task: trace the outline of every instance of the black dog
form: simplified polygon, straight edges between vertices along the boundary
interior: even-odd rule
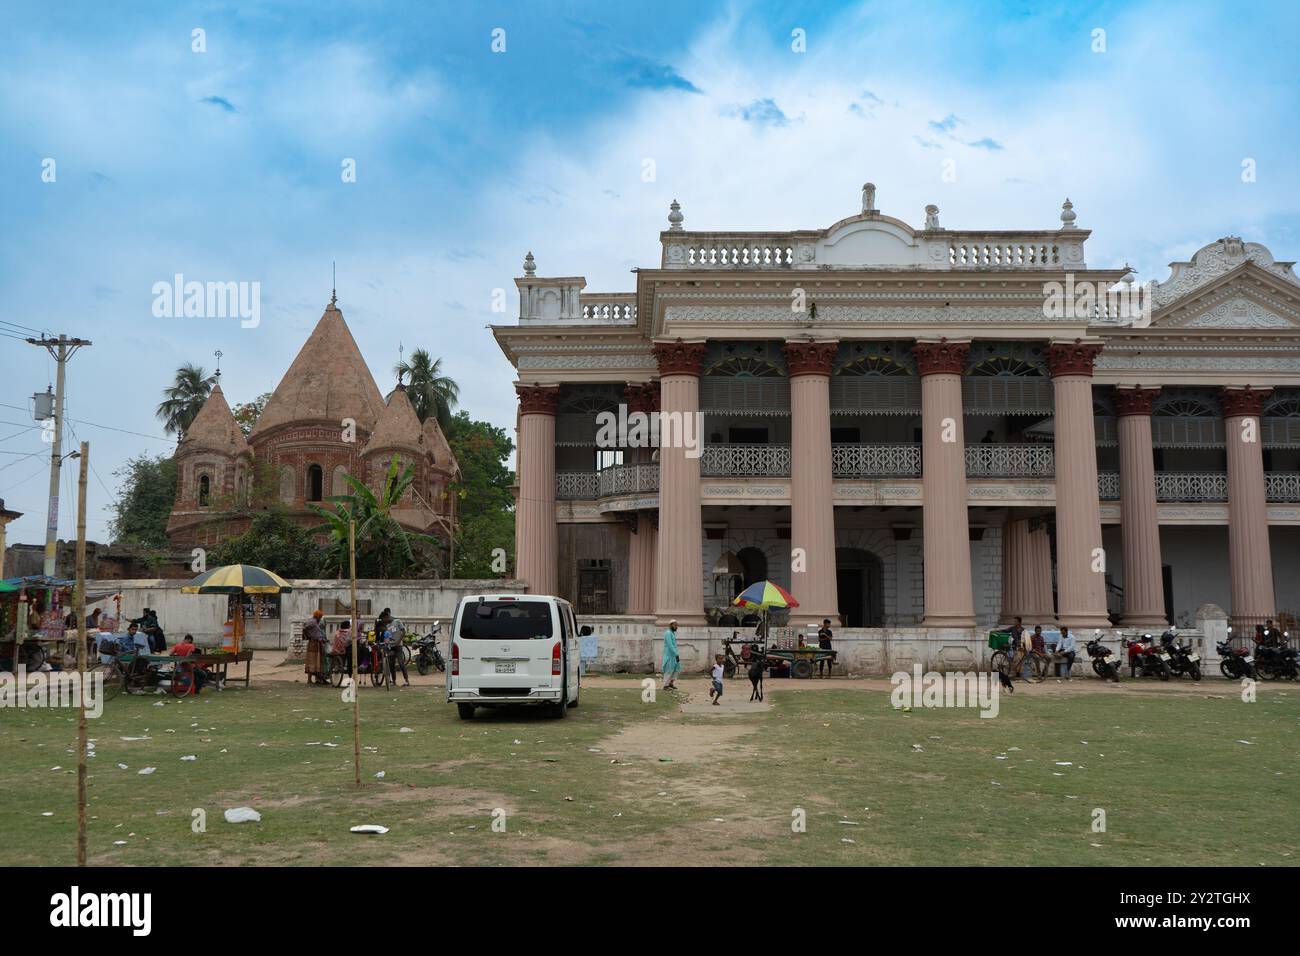
[[[1014,694],[1015,689],[1012,681],[1007,674],[1000,670],[999,669],[998,674],[1001,686],[1008,692]]]
[[[763,678],[765,665],[762,659],[758,658],[753,661],[750,665],[747,674],[751,682],[753,689],[751,696],[751,702],[756,701],[763,702]]]

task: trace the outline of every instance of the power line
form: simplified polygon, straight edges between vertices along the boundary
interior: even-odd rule
[[[92,427],[110,430],[158,441],[173,443],[175,439],[142,433],[120,428],[100,424],[84,420],[65,418],[65,421],[70,423],[74,422]],[[29,410],[24,406],[19,406],[6,403],[0,403],[0,407],[18,410]],[[8,424],[16,426],[20,423],[8,422],[0,422],[0,424]]]

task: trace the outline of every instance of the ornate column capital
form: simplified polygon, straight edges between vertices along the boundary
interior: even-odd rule
[[[657,381],[647,383],[628,383],[625,388],[625,398],[629,413],[640,412],[648,414],[659,410],[659,389]]]
[[[912,352],[917,365],[918,375],[922,377],[933,374],[963,374],[970,345],[968,341],[951,342],[944,337],[935,342],[917,342],[912,345]]]
[[[554,386],[529,386],[516,384],[515,388],[519,399],[520,413],[524,415],[533,414],[555,415],[559,388]]]
[[[1224,419],[1243,416],[1258,417],[1262,414],[1264,400],[1272,394],[1272,388],[1256,389],[1250,386],[1242,388],[1224,387],[1220,390]]]
[[[1079,376],[1092,377],[1095,360],[1102,350],[1101,343],[1085,343],[1079,338],[1070,343],[1057,342],[1049,343],[1045,348],[1051,376],[1055,378],[1063,376]]]
[[[1133,387],[1131,388],[1116,388],[1113,393],[1117,417],[1132,416],[1150,416],[1152,412],[1154,401],[1160,394],[1161,388],[1151,388]]]
[[[833,371],[834,361],[838,351],[838,341],[808,341],[802,342],[790,341],[783,345],[782,350],[786,357],[788,366],[788,374],[790,378],[802,375],[819,375],[829,377]]]
[[[701,368],[706,352],[705,343],[686,343],[680,337],[672,342],[655,342],[653,348],[661,375],[689,375],[698,377],[701,373]]]

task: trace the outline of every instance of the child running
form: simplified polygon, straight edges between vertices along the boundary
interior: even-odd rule
[[[723,655],[717,654],[715,657],[715,663],[711,671],[711,682],[710,697],[714,706],[719,705],[723,690],[724,660]]]

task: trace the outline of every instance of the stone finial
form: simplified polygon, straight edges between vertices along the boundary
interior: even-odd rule
[[[939,230],[942,228],[939,221],[939,208],[933,204],[925,206],[925,230]]]
[[[1061,229],[1073,229],[1077,228],[1075,222],[1078,215],[1074,212],[1073,205],[1067,197],[1062,206],[1060,217],[1062,225]]]
[[[526,255],[523,266],[524,266],[524,271],[526,276],[531,277],[535,276],[536,272],[536,265],[533,253],[530,250]]]
[[[669,231],[682,231],[683,227],[684,217],[680,205],[675,198],[670,205],[670,211],[667,218],[670,224]]]
[[[874,183],[866,182],[862,189],[862,212],[869,214],[879,212],[875,205],[876,187]]]

